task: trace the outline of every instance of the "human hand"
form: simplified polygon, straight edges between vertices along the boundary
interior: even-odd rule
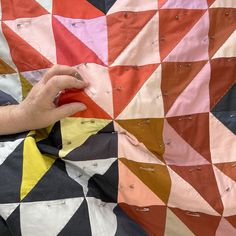
[[[69,89],[73,88],[78,89],[83,89],[88,86],[88,83],[83,81],[78,72],[75,68],[67,66],[58,65],[54,65],[44,76],[31,90],[25,99],[18,105],[16,105],[15,110],[11,112],[14,120],[17,120],[19,126],[26,130],[32,130],[37,129],[44,128],[54,123],[59,120],[71,115],[79,111],[82,111],[86,109],[86,105],[78,102],[68,104],[58,107],[55,103],[55,99],[60,92]]]

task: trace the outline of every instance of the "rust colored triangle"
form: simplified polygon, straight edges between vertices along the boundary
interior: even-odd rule
[[[221,219],[221,216],[214,216],[201,213],[198,213],[186,211],[176,208],[170,208],[173,213],[194,233],[194,235],[215,235],[215,233],[217,229]]]
[[[210,22],[209,37],[210,41],[209,42],[209,54],[212,59],[214,55],[218,50],[225,42],[236,29],[236,15],[233,9],[227,8],[210,8],[209,11]]]
[[[124,203],[120,203],[119,205],[128,216],[144,228],[148,235],[158,236],[159,235],[164,235],[165,229],[166,214],[167,208],[166,206],[151,206],[143,207],[131,206]]]
[[[7,40],[10,50],[12,58],[15,64],[20,72],[27,71],[37,70],[51,67],[52,63],[37,51],[14,32],[4,23],[2,21],[2,29],[5,36]]]
[[[189,63],[185,62],[179,63],[181,62],[168,62],[162,63],[162,79],[161,88],[163,93],[163,97],[165,114],[167,113],[178,97],[183,91],[191,82],[201,70],[205,65],[208,61],[199,61],[197,62],[193,62]]]
[[[218,59],[211,60],[211,70],[210,91],[210,108],[212,109],[219,101],[229,90],[236,82],[235,72],[236,64],[236,58],[216,58]]]
[[[214,0],[207,0],[209,8],[215,1],[216,0]]]
[[[36,17],[42,15],[48,14],[49,12],[34,0],[10,0],[3,0],[1,1],[2,11],[2,20],[13,20],[19,18],[29,18]]]
[[[53,0],[53,14],[69,18],[82,19],[90,19],[102,16],[104,16],[104,13],[99,10],[87,1],[83,0]]]
[[[209,136],[209,113],[198,113],[200,114],[196,114],[185,116],[171,117],[167,118],[168,122],[183,139],[207,160],[211,163],[210,145]]]
[[[225,219],[227,219],[229,223],[230,221],[231,225],[233,225],[236,229],[236,215],[232,215],[234,216],[225,217]]]
[[[61,94],[58,105],[59,103],[60,107],[62,105],[74,102],[79,102],[84,103],[87,107],[87,109],[83,111],[77,113],[71,116],[72,117],[94,118],[107,119],[112,119],[107,113],[90,98],[84,91],[75,89],[71,89],[69,90],[68,90],[64,93]]]
[[[236,162],[231,162],[229,163],[223,163],[215,164],[216,167],[222,172],[236,182]]]
[[[12,68],[6,63],[1,59],[0,60],[0,74],[9,74],[16,73],[14,69]]]
[[[201,17],[205,12],[207,10],[191,9],[160,9],[160,14],[159,12],[160,18],[160,33],[159,31],[160,39],[160,52],[161,60],[165,59],[168,55],[182,39],[188,33]]]
[[[113,91],[114,116],[115,117],[117,117],[124,109],[129,103],[139,90],[145,82],[147,80],[148,80],[153,73],[157,68],[160,64],[149,64],[151,65],[139,66],[120,66],[110,67],[109,69],[109,73],[112,85]]]
[[[108,57],[109,65],[113,63],[114,61],[121,53],[131,42],[134,38],[142,29],[156,13],[156,10],[150,10],[152,11],[132,12],[118,12],[107,16],[108,38]]]
[[[163,128],[164,120],[161,118],[157,118],[155,119],[138,119],[120,120],[116,120],[117,123],[130,133],[134,135],[138,140],[140,142],[144,144],[147,148],[150,151],[159,159],[164,163],[163,154],[165,150],[164,151],[164,146],[162,134],[163,134]]]
[[[152,190],[152,192],[156,194],[163,202],[167,204],[169,198],[171,185],[171,182],[169,173],[165,165],[152,164],[146,163],[140,163],[128,160],[124,158],[120,158],[120,161],[134,173],[146,186]]]
[[[212,166],[213,165],[201,165],[197,166],[170,166],[174,171],[191,185],[215,210],[221,214],[223,213],[224,206],[223,205],[217,184]]]

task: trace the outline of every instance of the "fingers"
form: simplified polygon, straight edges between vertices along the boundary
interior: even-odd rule
[[[86,105],[82,104],[84,103],[79,103],[75,102],[77,103],[71,103],[63,105],[57,108],[52,111],[53,114],[51,115],[57,120],[59,120],[72,115],[76,113],[77,112],[82,111],[87,109]]]
[[[77,79],[71,76],[62,75],[60,76],[55,76],[49,80],[45,86],[44,92],[43,96],[45,96],[45,98],[49,98],[51,102],[52,101],[53,101],[58,93],[63,90],[68,89],[74,88],[78,89],[82,89],[88,86],[88,83]]]
[[[46,83],[54,76],[63,75],[67,75],[76,77],[78,79],[83,80],[79,73],[78,74],[78,70],[72,67],[63,65],[55,65],[47,71],[43,79],[44,83]]]

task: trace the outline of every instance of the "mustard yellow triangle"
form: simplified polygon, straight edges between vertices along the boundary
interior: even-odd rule
[[[25,98],[32,88],[33,87],[32,84],[30,84],[20,73],[19,77],[20,75],[20,79],[22,88],[22,93],[23,99]]]
[[[20,194],[20,198],[21,200],[30,192],[49,169],[55,161],[55,159],[54,158],[49,156],[50,155],[45,155],[41,154],[37,147],[35,137],[34,139],[35,131],[33,131],[29,133],[24,142],[23,159],[23,170],[21,187]]]
[[[59,156],[62,158],[66,156],[69,152],[83,144],[90,136],[95,134],[105,127],[106,126],[112,121],[110,120],[101,119],[79,118],[69,117],[62,120],[61,121],[61,126],[62,144],[62,148],[59,152]]]

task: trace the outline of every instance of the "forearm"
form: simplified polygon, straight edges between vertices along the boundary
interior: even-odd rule
[[[27,130],[27,123],[24,119],[21,112],[20,113],[19,105],[9,105],[7,106],[0,106],[0,135],[4,135],[22,132]]]

